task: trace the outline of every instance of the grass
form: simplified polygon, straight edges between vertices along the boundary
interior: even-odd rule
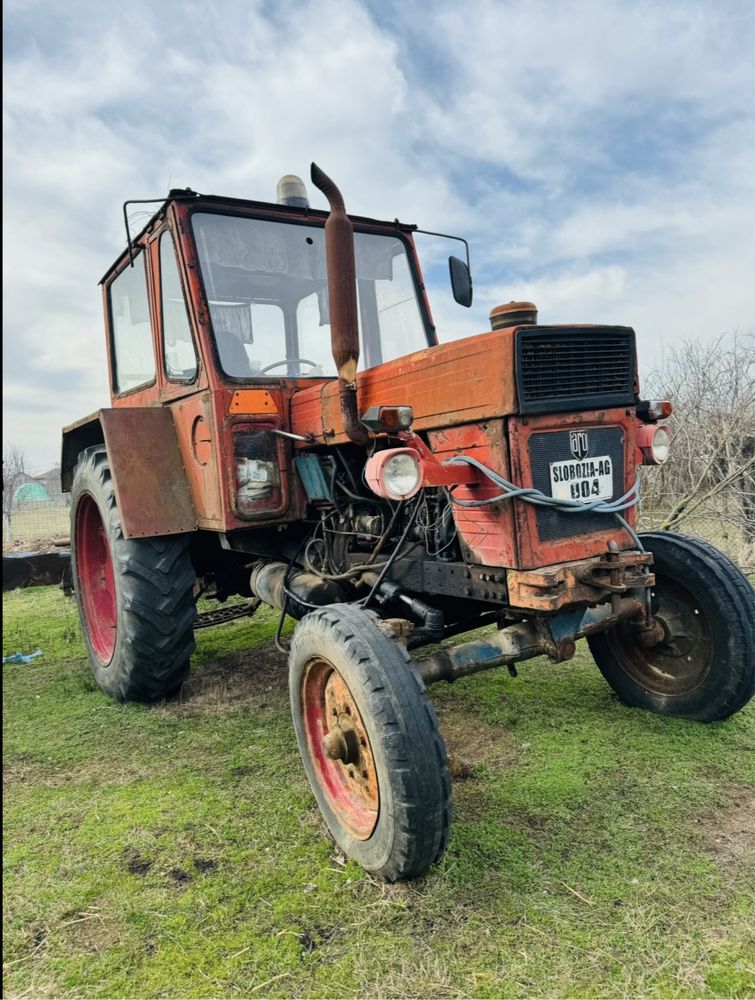
[[[5,739],[4,970],[8,997],[352,997],[539,997],[582,996],[742,997],[755,995],[755,714],[752,706],[725,723],[702,727],[621,707],[583,650],[571,664],[524,663],[516,680],[497,670],[432,690],[454,765],[456,821],[448,854],[427,876],[410,885],[384,886],[341,857],[329,842],[303,775],[288,715],[284,657],[272,647],[275,617],[262,610],[255,619],[200,632],[193,672],[180,701],[151,707],[114,704],[99,693],[88,674],[74,605],[53,588],[6,595],[3,652],[43,650],[45,656],[28,665],[5,665],[4,726]]]

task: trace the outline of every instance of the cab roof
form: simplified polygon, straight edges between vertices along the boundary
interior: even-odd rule
[[[192,208],[239,210],[246,214],[260,213],[266,216],[275,215],[284,220],[294,220],[324,222],[329,214],[329,210],[295,207],[282,204],[221,196],[203,194],[187,189],[172,189],[164,199],[135,199],[124,202],[124,218],[128,234],[127,209],[129,205],[161,202],[159,207],[135,236],[130,236],[130,243],[115,260],[100,279],[99,284],[104,284],[111,275],[120,271],[126,258],[166,215],[170,205],[174,203],[190,204]],[[407,233],[415,232],[418,227],[414,224],[401,223],[398,219],[390,220],[380,220],[362,216],[348,215],[354,225],[385,230],[392,229]]]

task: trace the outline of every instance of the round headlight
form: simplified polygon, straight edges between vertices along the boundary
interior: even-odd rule
[[[670,436],[667,427],[661,425],[655,431],[652,441],[651,447],[653,458],[656,464],[661,464],[665,463],[669,456],[670,444]]]
[[[371,489],[379,496],[393,500],[403,500],[415,495],[421,487],[423,476],[422,461],[418,452],[410,448],[388,450],[375,453],[368,461],[365,468],[365,478]]]
[[[383,480],[385,488],[391,493],[398,497],[405,498],[415,493],[420,480],[420,465],[410,452],[403,452],[393,456],[388,460],[383,468]]]
[[[668,460],[670,449],[670,433],[667,425],[655,425],[649,424],[641,427],[638,432],[637,443],[642,453],[643,464],[650,465],[658,465],[663,464]]]

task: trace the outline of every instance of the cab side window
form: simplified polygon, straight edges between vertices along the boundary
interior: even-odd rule
[[[135,259],[133,266],[127,266],[109,286],[108,292],[113,348],[114,385],[117,393],[122,393],[153,381],[156,373],[147,287],[145,255],[142,251]]]
[[[165,361],[165,370],[169,379],[180,381],[193,381],[197,372],[197,357],[191,333],[188,312],[180,280],[174,245],[170,232],[166,230],[160,238],[159,251],[161,279],[162,325],[163,352]]]

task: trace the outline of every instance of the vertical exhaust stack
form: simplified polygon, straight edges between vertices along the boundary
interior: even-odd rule
[[[330,204],[330,214],[325,225],[326,252],[332,351],[339,379],[339,391],[340,405],[346,433],[353,443],[366,446],[371,437],[361,423],[358,411],[356,378],[359,355],[359,337],[353,228],[345,209],[343,198],[337,186],[315,163],[311,164],[311,180],[324,195]]]

